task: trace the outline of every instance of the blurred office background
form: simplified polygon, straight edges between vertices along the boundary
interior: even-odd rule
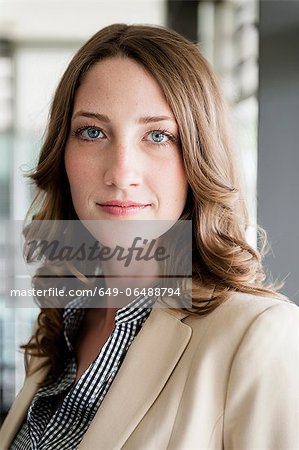
[[[243,169],[252,225],[247,236],[251,243],[256,244],[256,221],[268,230],[271,250],[266,259],[266,268],[273,278],[285,279],[284,293],[299,303],[299,265],[297,261],[299,220],[298,202],[299,196],[299,183],[297,173],[299,169],[299,129],[298,125],[299,85],[299,2],[282,0],[218,0],[212,1],[172,0],[0,0],[0,221],[8,219],[23,220],[33,194],[33,188],[23,174],[35,166],[45,127],[52,96],[59,79],[75,51],[95,32],[106,25],[117,22],[167,25],[199,43],[200,49],[213,66],[221,79],[225,93],[232,109],[235,138]],[[8,308],[3,285],[0,285],[0,392],[1,414],[5,414],[22,383],[24,375],[22,354],[16,350],[19,344],[26,341],[30,335],[33,321],[37,314],[36,308]],[[3,272],[5,232],[0,228],[0,268]]]

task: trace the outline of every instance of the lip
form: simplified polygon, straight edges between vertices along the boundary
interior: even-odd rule
[[[118,200],[111,200],[101,203],[97,203],[101,210],[111,215],[116,216],[126,216],[135,214],[151,206],[151,204],[147,203],[138,203],[134,201],[128,200],[124,201]]]

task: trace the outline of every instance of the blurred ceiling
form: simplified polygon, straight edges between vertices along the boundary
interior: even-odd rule
[[[165,0],[159,0],[7,0],[0,0],[0,38],[7,38],[16,42],[33,41],[61,41],[80,42],[108,24],[119,22],[128,23],[143,23],[163,25],[165,21]]]

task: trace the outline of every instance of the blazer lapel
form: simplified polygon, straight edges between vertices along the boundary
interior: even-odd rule
[[[39,387],[38,385],[45,377],[50,367],[48,366],[39,369],[34,373],[27,377],[23,386],[16,398],[1,428],[0,434],[1,450],[4,450],[8,449],[20,427],[21,426],[32,400]],[[32,366],[41,362],[40,357],[32,360]]]
[[[134,340],[130,347],[122,365],[84,437],[78,449],[83,450],[94,448],[104,448],[117,449],[121,448],[158,396],[171,374],[189,342],[191,335],[191,328],[180,320],[188,315],[177,311],[172,313],[162,308],[154,308],[140,332]]]

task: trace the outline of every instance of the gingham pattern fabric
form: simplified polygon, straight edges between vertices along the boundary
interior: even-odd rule
[[[64,370],[59,379],[50,385],[39,389],[32,402],[28,412],[27,419],[23,424],[9,450],[73,450],[77,448],[107,392],[121,364],[130,345],[140,330],[150,313],[154,298],[140,296],[124,307],[118,310],[115,317],[115,327],[111,335],[102,348],[95,360],[75,384],[76,366],[72,343],[84,315],[83,302],[86,308],[86,299],[82,298],[73,300],[64,310],[65,339],[69,348],[73,355],[66,363]],[[58,402],[59,406],[55,408]]]

